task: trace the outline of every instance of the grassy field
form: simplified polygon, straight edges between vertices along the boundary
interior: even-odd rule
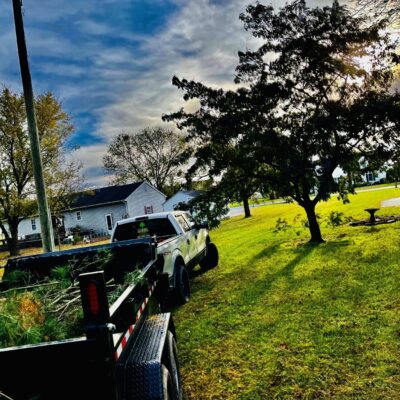
[[[277,218],[284,218],[293,226],[293,220],[302,210],[294,204],[283,204],[252,209],[253,217],[246,220],[240,217],[225,221],[220,228],[211,234],[220,251],[220,264],[218,268],[195,277],[192,282],[192,298],[189,303],[175,311],[180,357],[186,396],[189,400],[216,399],[400,399],[400,222],[373,227],[358,227],[342,226],[334,228],[322,223],[322,231],[327,243],[316,246],[307,244],[308,231],[297,222],[295,227],[277,233],[274,228]],[[323,219],[332,211],[339,211],[357,219],[368,218],[364,208],[379,206],[381,200],[400,196],[400,188],[372,192],[365,192],[351,197],[351,203],[345,206],[335,199],[319,205],[317,211]],[[381,209],[376,215],[400,214],[400,207]]]

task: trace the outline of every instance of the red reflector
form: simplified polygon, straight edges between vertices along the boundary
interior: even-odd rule
[[[92,282],[88,284],[87,289],[88,295],[89,307],[91,314],[96,315],[99,313],[99,304],[97,288],[96,284]]]

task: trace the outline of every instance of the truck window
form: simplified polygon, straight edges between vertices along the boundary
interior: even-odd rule
[[[154,236],[154,235],[163,240],[167,239],[169,237],[176,235],[176,231],[170,221],[166,218],[161,218],[157,219],[149,219],[131,222],[119,225],[117,225],[114,235],[114,241],[119,241],[135,239],[145,237],[150,237]]]
[[[189,224],[190,228],[193,229],[196,224],[196,222],[194,218],[188,213],[185,213],[184,215]]]
[[[190,230],[190,228],[187,222],[183,216],[181,215],[175,215],[175,217],[179,224],[185,232]]]

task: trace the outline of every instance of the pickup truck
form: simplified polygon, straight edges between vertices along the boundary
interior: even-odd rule
[[[84,261],[89,265],[106,251],[113,255],[102,270],[86,271],[78,275],[83,314],[83,335],[60,340],[0,349],[0,399],[25,400],[65,400],[70,399],[89,400],[182,400],[182,392],[175,338],[174,325],[170,313],[153,313],[160,309],[159,304],[163,302],[168,292],[168,275],[162,273],[162,261],[157,256],[154,238],[144,238],[119,243],[115,243],[25,257],[10,260],[6,266],[1,289],[11,290],[7,287],[7,276],[15,270],[26,271],[39,280],[55,268],[62,266],[69,261]],[[140,279],[127,286],[115,301],[109,306],[107,292],[110,287],[106,282],[121,282],[124,276],[134,271],[140,273]],[[29,290],[23,287],[15,290]]]
[[[190,290],[189,271],[198,264],[203,271],[216,267],[218,263],[218,252],[217,248],[210,238],[207,224],[199,224],[189,213],[182,211],[172,211],[138,216],[121,220],[116,223],[111,238],[111,243],[146,237],[155,237],[157,242],[156,250],[159,257],[163,257],[163,273],[168,274],[170,299],[174,304],[184,304],[190,299]]]

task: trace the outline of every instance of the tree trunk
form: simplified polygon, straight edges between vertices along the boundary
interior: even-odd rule
[[[17,256],[19,255],[18,234],[18,229],[19,221],[17,220],[10,220],[12,221],[8,221],[10,234],[8,237],[6,237],[8,247],[10,255],[11,256]]]
[[[251,217],[251,214],[249,204],[248,198],[247,196],[243,196],[242,198],[245,215],[245,218],[247,218]]]
[[[304,206],[307,216],[309,224],[309,228],[311,236],[310,242],[313,243],[321,243],[325,242],[322,237],[319,224],[317,220],[316,214],[315,211],[315,205],[311,203],[309,204]]]

